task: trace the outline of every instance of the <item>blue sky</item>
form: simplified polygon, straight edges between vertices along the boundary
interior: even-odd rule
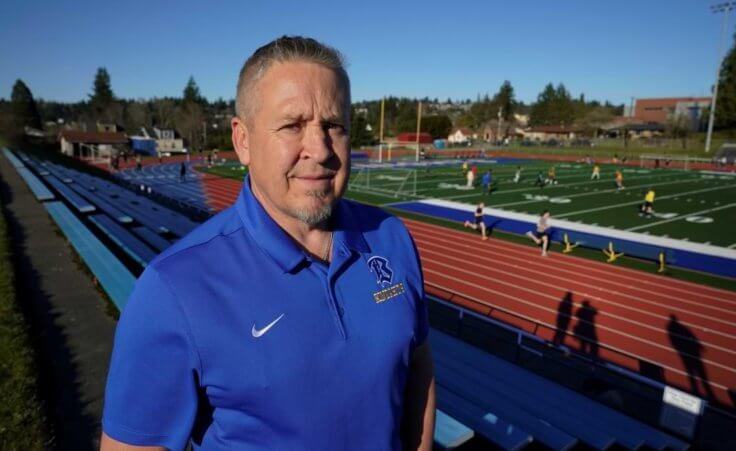
[[[688,96],[707,95],[714,80],[722,17],[709,12],[710,2],[695,0],[626,0],[607,2],[586,0],[470,1],[413,2],[394,0],[296,2],[292,1],[128,1],[124,2],[5,0],[0,4],[0,97],[9,98],[13,82],[21,77],[37,97],[61,101],[80,101],[90,93],[96,68],[104,65],[110,72],[115,95],[126,98],[180,96],[190,74],[208,99],[233,98],[238,71],[245,59],[259,46],[284,33],[309,35],[340,49],[348,58],[354,100],[377,99],[384,95],[441,98],[475,98],[477,94],[494,93],[505,79],[512,81],[518,99],[531,102],[548,82],[563,82],[575,96],[584,93],[586,98],[628,103],[631,97]],[[726,43],[730,46],[736,17],[733,12]]]

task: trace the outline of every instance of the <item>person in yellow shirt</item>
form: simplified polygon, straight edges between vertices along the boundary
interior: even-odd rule
[[[653,211],[653,205],[655,198],[655,192],[653,188],[649,188],[645,195],[644,199],[644,203],[641,208],[640,216],[645,214],[647,218],[651,218]]]
[[[623,175],[621,171],[622,170],[616,170],[615,175],[615,183],[618,190],[620,190],[624,189],[623,182]]]
[[[591,180],[600,180],[600,167],[598,164],[594,164],[591,176]]]
[[[554,185],[552,184],[556,185],[558,183],[556,177],[556,171],[554,166],[551,166],[548,171],[547,178],[547,184]]]

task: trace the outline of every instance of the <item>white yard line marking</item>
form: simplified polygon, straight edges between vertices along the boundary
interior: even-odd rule
[[[642,184],[643,185],[636,185],[628,187],[627,189],[632,189],[644,187],[650,187],[668,185],[682,183],[695,182],[699,181],[696,178],[691,180],[679,180],[666,182]],[[571,198],[583,197],[607,193],[614,193],[620,191],[616,188],[605,190],[603,190],[585,193],[568,195],[561,195],[558,197]],[[516,205],[526,204],[538,202],[543,202],[545,201],[533,200],[528,201],[523,201],[491,205],[495,208]]]
[[[730,208],[736,206],[736,202],[722,206],[691,213],[673,218],[654,222],[626,229],[628,231],[633,231],[650,227],[671,222],[677,221],[683,219],[694,216],[698,216],[704,214],[720,210]]]
[[[555,189],[562,189],[574,186],[595,183],[588,180],[580,182],[570,183],[553,186],[547,186],[542,190],[545,191]],[[539,188],[535,186],[527,186],[529,187],[510,190],[499,191],[497,195],[501,195],[511,193],[527,191],[532,192],[540,192]],[[443,196],[443,199],[448,199],[452,200],[475,196],[477,193],[467,194],[451,196]],[[640,176],[638,177],[631,177],[627,180],[633,180],[643,178],[653,178],[650,176]],[[701,179],[692,178],[692,179],[679,180],[678,182],[700,181]],[[657,179],[667,178],[675,174],[667,174],[656,178]],[[599,191],[596,193],[607,192],[605,191]],[[615,192],[615,188],[610,190]],[[559,196],[562,197],[570,197],[568,196]],[[588,190],[587,186],[584,190]]]
[[[638,200],[636,201],[628,202],[583,210],[555,215],[558,218],[567,217],[592,212],[633,205],[642,203],[642,201]],[[708,188],[687,192],[683,192],[671,195],[658,197],[658,200],[669,199],[673,199],[677,200],[680,195],[687,194],[696,194],[700,193],[732,188],[736,187],[736,185],[726,185],[721,187]]]

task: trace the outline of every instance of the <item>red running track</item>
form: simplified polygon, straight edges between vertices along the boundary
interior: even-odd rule
[[[659,371],[666,383],[716,400],[723,405],[735,407],[727,391],[736,389],[736,293],[556,253],[546,258],[540,256],[538,249],[494,239],[483,242],[479,236],[411,220],[404,220],[415,239],[421,255],[427,292],[453,301],[483,314],[508,322],[553,342],[559,324],[558,342],[578,351],[596,354],[600,358],[645,374]]]
[[[495,239],[481,241],[479,236],[424,223],[405,219],[421,253],[427,292],[464,306],[580,352],[595,354],[600,358],[641,373],[661,377],[667,384],[717,400],[722,405],[735,407],[728,390],[736,390],[736,293],[558,253],[546,258],[540,257],[538,249]],[[205,189],[212,205],[219,210],[232,204],[239,193],[242,181],[205,176]]]

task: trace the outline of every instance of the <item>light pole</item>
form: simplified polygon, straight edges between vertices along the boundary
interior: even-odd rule
[[[707,154],[710,150],[714,120],[716,103],[721,70],[723,62],[722,52],[727,26],[728,17],[731,10],[736,9],[736,2],[732,1],[726,2],[711,6],[711,11],[714,13],[723,13],[723,18],[720,43],[718,53],[718,60],[716,78],[711,101],[707,134],[705,146],[705,151]]]

